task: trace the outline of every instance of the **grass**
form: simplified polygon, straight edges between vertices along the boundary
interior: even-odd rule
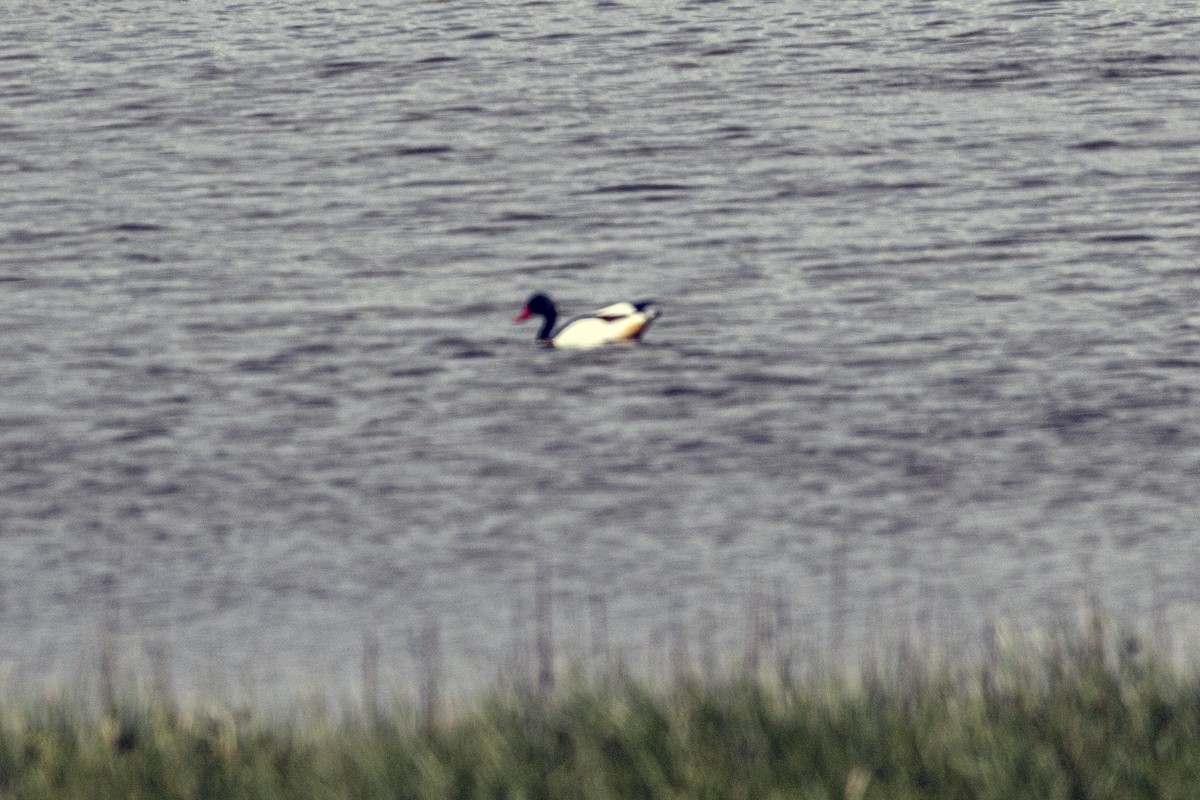
[[[1194,798],[1200,788],[1200,679],[1095,622],[1080,633],[1062,634],[1042,643],[999,646],[980,665],[952,667],[910,657],[849,676],[811,667],[800,677],[746,667],[741,674],[704,680],[686,672],[658,686],[617,671],[590,680],[577,673],[540,689],[537,684],[496,689],[437,714],[403,702],[346,713],[311,702],[281,713],[243,704],[187,707],[162,694],[102,689],[100,702],[58,694],[0,699],[0,798],[834,798],[852,800],[875,798]]]

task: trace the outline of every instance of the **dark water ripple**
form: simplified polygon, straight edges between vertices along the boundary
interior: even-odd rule
[[[102,619],[115,615],[128,650],[166,644],[180,674],[289,675],[354,682],[365,632],[380,636],[393,678],[409,680],[422,632],[437,620],[448,662],[465,677],[488,677],[529,631],[534,565],[551,565],[562,648],[586,652],[603,601],[613,642],[652,659],[672,629],[735,654],[755,605],[778,593],[801,642],[874,644],[912,626],[969,639],[989,613],[1046,621],[1087,590],[1132,619],[1157,618],[1185,639],[1197,604],[1196,490],[1200,469],[1197,157],[1200,153],[1200,18],[1190,6],[995,2],[966,15],[946,4],[827,6],[692,3],[670,8],[603,3],[527,4],[499,15],[488,3],[449,2],[402,10],[366,2],[337,9],[290,3],[169,8],[121,0],[97,8],[20,6],[0,33],[0,490],[0,659],[22,675],[41,675],[93,654]],[[665,313],[641,349],[578,354],[541,351],[507,321],[532,288],[550,289],[571,312],[624,296],[656,297]]]

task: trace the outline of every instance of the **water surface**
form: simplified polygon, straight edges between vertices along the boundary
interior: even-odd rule
[[[966,16],[954,3],[530,3],[501,11],[491,4],[151,3],[20,3],[0,33],[0,657],[20,675],[50,674],[92,657],[103,620],[115,618],[122,652],[167,652],[176,672],[355,682],[365,636],[378,636],[386,678],[407,681],[436,625],[447,670],[485,681],[531,637],[535,568],[549,570],[555,636],[564,655],[606,645],[650,661],[676,634],[725,657],[741,652],[755,617],[777,622],[802,649],[882,642],[902,630],[970,640],[990,614],[1032,625],[1069,612],[1082,592],[1132,621],[1155,620],[1185,638],[1196,610],[1200,263],[1200,15],[1188,4],[985,3]],[[533,289],[551,291],[568,315],[624,298],[654,297],[664,311],[641,347],[582,353],[543,351],[508,321]]]

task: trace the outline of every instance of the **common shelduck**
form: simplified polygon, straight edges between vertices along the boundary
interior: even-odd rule
[[[553,331],[558,314],[555,304],[546,294],[536,293],[529,297],[522,311],[514,318],[513,323],[520,323],[535,316],[542,316],[543,322],[536,339],[545,345],[561,348],[591,348],[613,343],[637,341],[659,313],[652,301],[620,302],[568,321],[559,330]]]

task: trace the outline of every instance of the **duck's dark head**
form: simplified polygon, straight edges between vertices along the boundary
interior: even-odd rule
[[[538,335],[538,339],[548,339],[557,317],[556,307],[551,299],[543,293],[535,293],[529,297],[520,313],[513,319],[513,323],[520,323],[535,316],[540,316],[545,319]]]

